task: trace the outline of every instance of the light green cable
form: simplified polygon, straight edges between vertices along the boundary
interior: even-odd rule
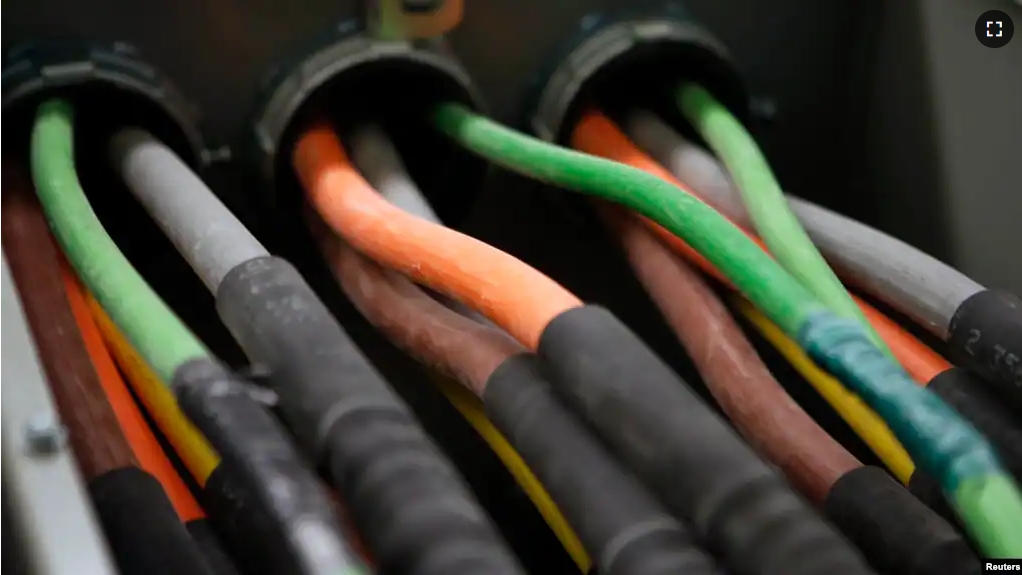
[[[858,321],[863,327],[873,343],[888,354],[892,355],[889,349],[873,328],[813,243],[790,208],[782,190],[761,150],[741,123],[705,89],[695,84],[684,84],[677,92],[678,104],[686,118],[696,129],[727,168],[738,189],[755,228],[779,263],[835,314]]]
[[[155,293],[129,262],[106,232],[87,199],[77,176],[74,159],[73,111],[70,104],[61,100],[49,100],[39,107],[31,139],[31,167],[36,190],[55,236],[80,277],[136,349],[164,382],[172,381],[176,369],[190,360],[211,357],[205,347]]]

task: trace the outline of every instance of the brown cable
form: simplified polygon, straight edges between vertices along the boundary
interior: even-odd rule
[[[2,242],[40,358],[62,420],[68,431],[70,445],[86,481],[113,470],[138,464],[121,428],[91,362],[66,295],[58,250],[50,235],[48,224],[30,185],[14,166],[4,163],[2,178]]]
[[[794,401],[773,377],[724,305],[703,279],[656,237],[639,218],[615,207],[601,203],[598,210],[618,237],[634,271],[695,363],[712,395],[745,439],[762,455],[780,467],[791,483],[815,503],[822,504],[833,484],[846,473],[861,466],[860,462],[816,424]]]
[[[465,317],[447,308],[402,276],[362,256],[331,232],[318,216],[311,214],[308,218],[313,235],[317,238],[325,259],[348,297],[361,314],[403,350],[432,368],[471,388],[475,394],[481,395],[490,376],[506,359],[526,350],[503,331]]]

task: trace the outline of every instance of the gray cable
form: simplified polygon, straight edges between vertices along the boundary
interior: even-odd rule
[[[396,148],[381,128],[373,124],[356,130],[350,138],[351,155],[353,163],[370,185],[378,191],[386,200],[405,211],[437,225],[444,225],[425,196],[409,174]],[[451,309],[466,317],[487,325],[494,326],[490,320],[460,302],[426,288],[427,293]]]
[[[914,247],[871,227],[804,200],[788,195],[789,204],[812,240],[838,273],[855,285],[902,312],[941,338],[946,338],[950,321],[962,302],[985,288],[960,272]],[[624,123],[630,137],[705,200],[742,227],[753,229],[739,194],[724,168],[708,151],[686,140],[660,119],[648,112],[632,112]]]
[[[350,145],[354,164],[372,186],[387,200],[407,212],[434,223],[442,225],[438,216],[410,176],[398,152],[383,130],[379,126],[372,125],[356,130],[350,138]]]
[[[215,294],[223,278],[238,265],[254,258],[270,255],[261,244],[186,164],[168,147],[145,131],[133,128],[123,130],[112,138],[110,146],[111,157],[115,167],[131,191],[199,276],[211,292]]]

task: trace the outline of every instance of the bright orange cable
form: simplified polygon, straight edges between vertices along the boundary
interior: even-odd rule
[[[503,328],[528,348],[535,350],[548,323],[565,311],[583,305],[579,299],[549,278],[510,255],[466,235],[411,215],[387,202],[363,178],[350,162],[337,136],[328,124],[319,122],[301,135],[293,151],[293,164],[311,203],[326,223],[352,246],[383,265],[398,271],[420,283],[472,307]]]
[[[572,133],[572,145],[581,151],[614,160],[634,167],[661,178],[687,191],[698,199],[697,195],[665,168],[640,149],[608,118],[596,110],[589,110],[582,117]],[[948,362],[875,308],[853,296],[872,326],[891,349],[896,358],[918,383],[926,385],[938,374],[951,367]],[[670,247],[705,272],[731,287],[731,283],[705,258],[680,238],[651,220],[643,218],[644,222]],[[765,251],[769,252],[759,238],[736,225]]]
[[[183,523],[203,518],[205,514],[167,456],[142,415],[113,361],[87,304],[84,289],[66,261],[61,257],[63,277],[68,300],[90,357],[107,398],[124,433],[141,467],[159,481]]]
[[[938,375],[952,367],[950,362],[906,331],[902,327],[878,310],[855,298],[869,321],[877,333],[891,348],[895,356],[909,374],[921,385],[926,386]]]

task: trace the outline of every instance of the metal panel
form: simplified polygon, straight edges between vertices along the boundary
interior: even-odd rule
[[[992,1],[964,3],[927,0],[922,3],[922,23],[927,34],[929,74],[936,127],[937,163],[942,166],[943,188],[939,191],[945,196],[947,229],[952,248],[950,256],[966,273],[985,283],[1022,293],[1022,261],[1016,256],[1022,243],[1022,138],[1022,33],[1022,6],[1005,1]],[[974,35],[973,26],[978,16],[988,9],[998,9],[1009,14],[1015,24],[1015,38],[1004,48],[990,49],[980,45]]]
[[[3,491],[4,522],[17,531],[16,548],[8,547],[10,553],[18,557],[20,566],[25,572],[42,575],[114,575],[116,571],[109,557],[86,490],[69,449],[62,437],[62,427],[44,378],[5,257],[2,261],[2,307],[8,311],[2,316],[3,382],[2,424]],[[12,535],[9,528],[4,537]]]

